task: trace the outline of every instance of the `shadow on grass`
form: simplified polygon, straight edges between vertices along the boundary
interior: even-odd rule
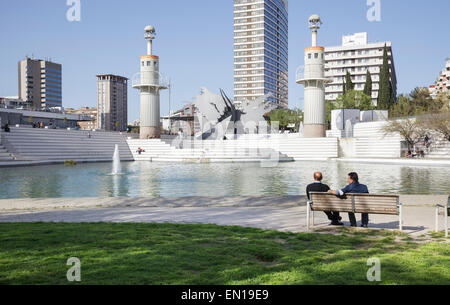
[[[135,224],[113,224],[15,223],[0,225],[0,284],[67,284],[66,273],[69,268],[66,263],[70,257],[77,257],[81,260],[82,284],[131,284],[136,285],[155,284],[199,284],[208,285],[231,284],[370,284],[366,278],[368,258],[377,257],[382,261],[382,284],[450,284],[450,246],[445,243],[416,244],[411,242],[395,242],[397,234],[390,232],[354,232],[343,230],[342,235],[320,234],[296,234],[237,227],[222,227],[211,225]]]

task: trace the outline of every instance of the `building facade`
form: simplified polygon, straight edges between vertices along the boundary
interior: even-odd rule
[[[195,133],[195,120],[194,116],[196,111],[195,106],[193,103],[185,105],[182,109],[172,112],[170,116],[166,116],[161,118],[163,130],[168,132],[171,134],[177,134],[181,130],[183,131],[184,135],[189,136],[193,136]]]
[[[445,68],[439,73],[439,77],[434,85],[430,86],[430,93],[434,100],[436,98],[441,94],[444,93],[450,93],[450,58],[447,58]]]
[[[37,59],[26,58],[18,63],[18,71],[19,99],[26,101],[30,104],[31,109],[36,110],[55,108],[62,108],[62,65],[50,61]]]
[[[69,108],[65,108],[65,113],[68,114],[78,115],[82,116],[87,119],[83,121],[79,121],[78,124],[81,130],[93,130],[97,128],[97,108],[92,107],[84,107],[77,109]]]
[[[268,99],[282,108],[288,108],[288,0],[234,0],[234,101],[238,107],[245,100],[252,101],[267,94],[272,94]]]
[[[127,129],[128,114],[127,110],[128,98],[128,79],[124,77],[110,74],[103,75],[97,75],[97,129],[108,131],[126,131]]]
[[[0,97],[0,108],[20,109],[24,109],[23,110],[31,108],[29,103],[20,99],[16,96],[12,97]]]
[[[372,96],[373,104],[377,105],[381,67],[383,63],[384,46],[386,45],[387,49],[390,68],[390,78],[394,96],[397,96],[397,79],[391,42],[383,42],[369,43],[367,33],[355,33],[357,34],[342,37],[342,46],[330,47],[325,47],[325,76],[333,81],[326,85],[326,100],[335,101],[339,95],[343,95],[343,87],[347,72],[350,72],[356,90],[363,91],[366,80],[367,71],[371,72],[372,82]]]

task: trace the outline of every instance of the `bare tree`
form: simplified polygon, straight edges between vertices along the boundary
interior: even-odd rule
[[[422,141],[427,133],[427,131],[424,127],[423,123],[415,118],[405,118],[398,120],[390,120],[383,128],[385,136],[398,133],[408,144],[409,149],[412,149],[414,146]]]
[[[448,141],[450,141],[450,111],[442,111],[444,112],[432,113],[420,119],[419,123],[423,129],[427,129],[433,131],[441,136]]]

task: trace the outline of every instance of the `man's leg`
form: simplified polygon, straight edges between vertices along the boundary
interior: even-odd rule
[[[342,217],[340,217],[340,213],[338,212],[333,212],[333,219],[337,221],[341,221],[342,219]]]
[[[331,212],[326,211],[325,213],[330,221],[333,221],[334,220],[333,213]]]
[[[357,225],[356,218],[354,213],[349,213],[349,219],[352,227],[356,227]]]
[[[365,213],[364,213],[362,215],[362,225],[364,226],[368,226],[369,222],[369,214]]]

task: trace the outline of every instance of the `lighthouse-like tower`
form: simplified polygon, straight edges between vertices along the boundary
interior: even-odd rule
[[[152,54],[152,42],[155,38],[155,29],[152,25],[145,27],[145,38],[147,41],[147,55],[141,56],[140,65],[141,72],[134,77],[133,82],[133,88],[140,89],[140,138],[145,139],[160,138],[161,133],[160,128],[160,90],[167,89],[167,85],[163,84],[159,70],[159,57]]]
[[[322,22],[318,15],[314,15],[309,18],[308,23],[309,27],[312,31],[312,46],[305,49],[305,60],[304,73],[296,83],[304,85],[304,137],[311,138],[325,137],[327,127],[325,109],[325,84],[331,81],[325,77],[324,70],[325,65],[324,54],[324,47],[317,46],[317,34]]]

